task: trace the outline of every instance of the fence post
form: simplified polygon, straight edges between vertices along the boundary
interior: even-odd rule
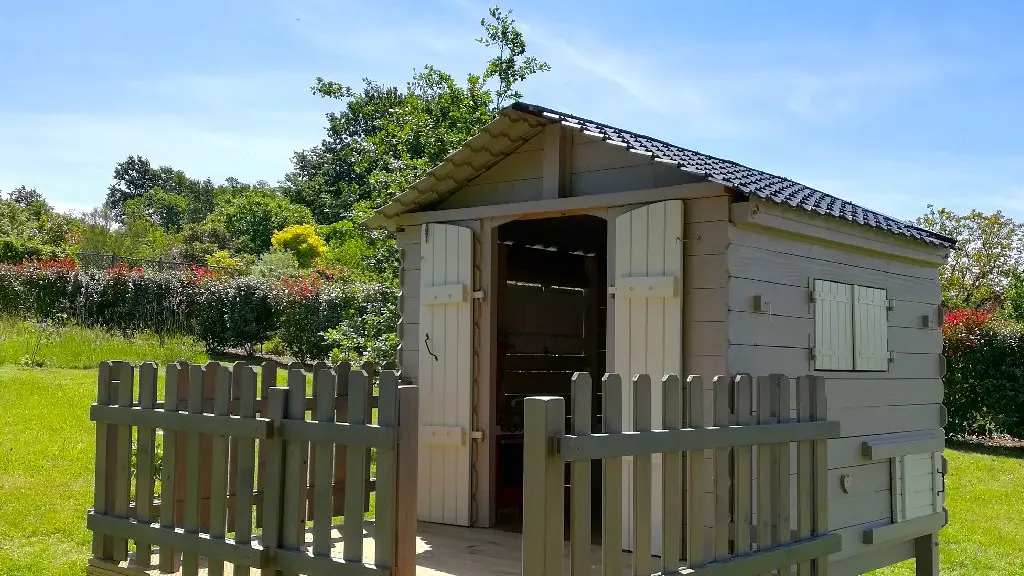
[[[828,462],[827,453],[828,439],[822,439],[814,441],[814,478],[813,482],[814,502],[813,532],[816,536],[828,533]],[[812,417],[814,421],[822,421],[827,420],[826,390],[824,377],[812,376],[811,383]],[[815,558],[811,573],[819,576],[828,576],[829,556]]]
[[[552,439],[564,435],[565,425],[565,403],[562,397],[528,397],[524,403],[524,445],[523,516],[522,563],[523,573],[532,576],[560,576],[562,572],[564,525],[564,462],[552,449]]]
[[[108,503],[108,469],[116,464],[116,451],[112,445],[111,439],[116,437],[116,427],[101,421],[96,421],[95,483],[94,488],[94,504],[93,509],[95,514],[109,514],[113,505]],[[111,405],[111,378],[112,362],[103,362],[99,365],[98,376],[97,399],[96,405]],[[93,557],[103,560],[112,560],[114,556],[114,542],[113,538],[97,532],[93,532]]]
[[[416,560],[418,469],[419,452],[418,431],[418,414],[419,410],[418,387],[413,385],[403,385],[398,387],[399,416],[398,427],[398,465],[396,499],[397,518],[395,532],[396,544],[394,576],[415,576],[416,568]]]

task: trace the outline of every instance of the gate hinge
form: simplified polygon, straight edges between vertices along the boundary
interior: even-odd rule
[[[474,440],[483,440],[485,437],[485,433],[482,431],[472,431],[470,434],[470,438]]]

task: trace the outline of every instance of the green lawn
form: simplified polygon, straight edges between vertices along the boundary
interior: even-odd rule
[[[94,368],[103,360],[122,360],[134,362],[155,361],[165,365],[182,359],[196,363],[206,362],[207,358],[202,344],[190,338],[171,335],[162,341],[155,333],[140,333],[130,339],[99,329],[89,329],[71,325],[67,326],[46,327],[7,317],[0,319],[0,365],[20,365],[27,364],[58,368]]]
[[[943,576],[994,575],[1024,575],[1024,501],[1021,492],[1024,487],[1024,449],[987,450],[983,453],[946,449],[950,470],[946,485],[950,523],[940,534],[940,565]],[[914,576],[914,561],[904,563],[873,572],[871,576]]]
[[[0,569],[0,575],[81,575],[90,550],[90,537],[84,526],[85,511],[91,506],[94,429],[88,418],[88,407],[95,397],[95,370],[41,369],[0,366]],[[1021,558],[1024,554],[1024,500],[1019,493],[1024,485],[1024,451],[989,454],[949,449],[948,505],[952,522],[941,534],[942,574],[951,576],[983,574],[1024,574]],[[913,575],[913,561],[876,572],[876,576]]]

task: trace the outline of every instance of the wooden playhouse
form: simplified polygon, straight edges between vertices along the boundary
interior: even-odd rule
[[[573,372],[636,374],[806,374],[826,377],[828,419],[840,422],[842,437],[828,442],[828,529],[842,535],[843,549],[830,558],[835,574],[858,574],[917,555],[920,569],[934,561],[938,530],[944,525],[943,393],[938,270],[954,241],[787,179],[633,133],[538,106],[516,103],[369,220],[369,225],[394,230],[403,253],[400,375],[420,387],[418,517],[425,522],[484,527],[517,522],[522,498],[522,410],[527,395],[568,395]],[[652,419],[655,429],[660,425],[659,390],[654,390]],[[600,430],[600,390],[594,390],[595,430]],[[623,425],[632,426],[629,398],[624,398]]]

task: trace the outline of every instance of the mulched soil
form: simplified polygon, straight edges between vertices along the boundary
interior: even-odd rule
[[[951,444],[960,444],[998,448],[1013,448],[1024,449],[1024,439],[1018,439],[1008,435],[1001,434],[997,434],[989,437],[969,436],[952,436],[948,439]]]

